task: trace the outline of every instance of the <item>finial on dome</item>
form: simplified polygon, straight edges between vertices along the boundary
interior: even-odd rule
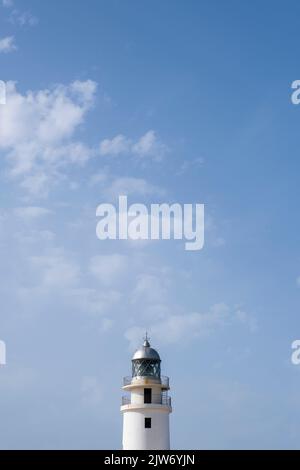
[[[150,347],[150,338],[148,337],[148,333],[146,330],[146,334],[145,334],[143,346],[146,347]]]

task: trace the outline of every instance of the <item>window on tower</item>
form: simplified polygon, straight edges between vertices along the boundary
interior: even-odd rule
[[[145,418],[145,427],[146,429],[150,429],[152,424],[151,420],[152,422],[152,419],[150,418]]]
[[[145,388],[144,391],[144,403],[147,404],[151,404],[152,402],[152,389],[150,388]]]

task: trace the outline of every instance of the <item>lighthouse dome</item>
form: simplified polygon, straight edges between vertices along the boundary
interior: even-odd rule
[[[158,353],[155,349],[151,348],[150,344],[148,340],[145,340],[143,346],[136,351],[133,356],[132,361],[141,359],[152,360],[160,361],[160,357]]]

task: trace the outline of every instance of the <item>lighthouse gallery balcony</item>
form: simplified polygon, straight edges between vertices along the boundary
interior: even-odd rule
[[[141,385],[147,384],[148,381],[154,382],[155,381],[160,384],[162,385],[162,389],[167,390],[169,390],[169,377],[163,376],[159,378],[148,376],[141,376],[137,377],[127,376],[123,378],[123,387],[128,387],[136,385],[136,386]]]
[[[163,395],[159,401],[160,402],[150,403],[152,404],[161,405],[171,407],[172,405],[172,401],[170,396],[165,396]],[[122,406],[129,405],[131,405],[131,397],[129,396],[123,396],[122,399]]]

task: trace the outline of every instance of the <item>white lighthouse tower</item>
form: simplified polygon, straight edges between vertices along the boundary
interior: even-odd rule
[[[169,416],[172,411],[171,403],[171,399],[168,395],[169,385],[169,378],[161,376],[160,357],[157,351],[151,347],[147,335],[142,347],[136,351],[132,359],[132,377],[124,377],[123,389],[128,393],[122,400],[121,412],[123,413],[123,450],[166,450],[170,449],[170,441]]]

